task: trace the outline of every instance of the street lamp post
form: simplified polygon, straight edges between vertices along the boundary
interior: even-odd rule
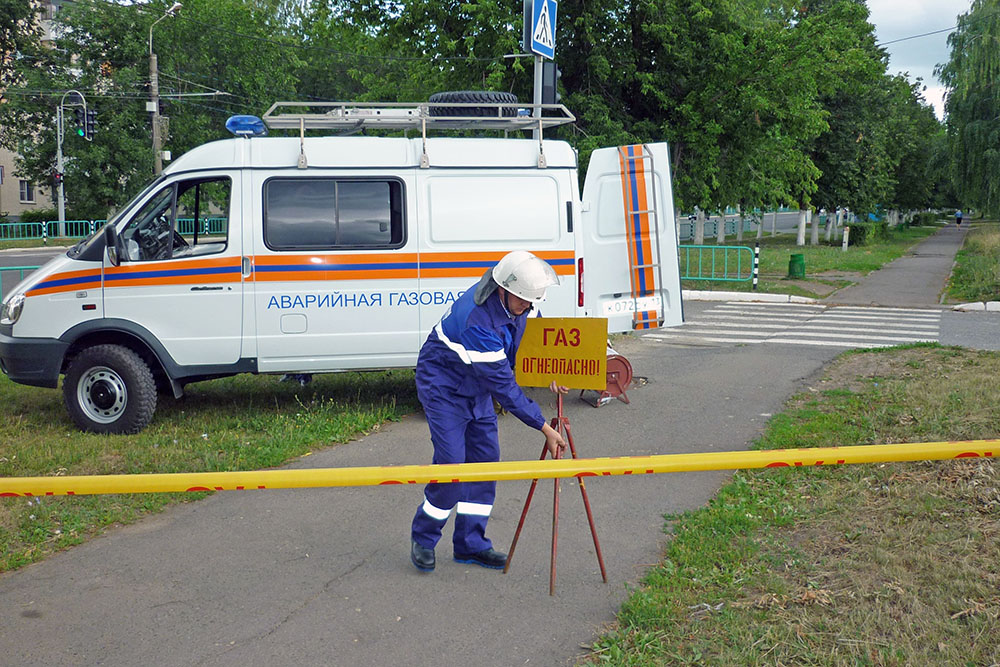
[[[149,109],[152,113],[152,141],[154,157],[154,174],[159,175],[162,171],[162,146],[159,105],[158,74],[157,56],[153,51],[152,35],[154,26],[160,21],[175,14],[183,5],[179,2],[175,2],[163,15],[151,24],[149,31],[149,51],[150,85],[151,100],[149,104]]]

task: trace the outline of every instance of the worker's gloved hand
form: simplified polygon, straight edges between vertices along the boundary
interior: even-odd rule
[[[563,394],[568,394],[569,388],[565,386],[561,385],[557,385],[557,381],[553,380],[549,387],[550,391],[554,393]]]
[[[553,459],[559,458],[559,456],[565,449],[566,443],[560,433],[547,424],[542,427],[542,432],[545,436],[546,440],[546,446]]]

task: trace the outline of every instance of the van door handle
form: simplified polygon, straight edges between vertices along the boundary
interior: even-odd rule
[[[241,273],[243,278],[247,278],[251,275],[252,269],[252,265],[251,258],[244,256],[243,255],[241,263]]]

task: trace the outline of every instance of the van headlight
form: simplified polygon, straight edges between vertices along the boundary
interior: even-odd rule
[[[7,298],[3,303],[2,310],[0,310],[0,323],[13,325],[19,318],[23,309],[24,295],[20,293],[15,293]]]

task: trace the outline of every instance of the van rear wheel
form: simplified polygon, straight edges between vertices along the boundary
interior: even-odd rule
[[[104,344],[84,349],[73,360],[67,369],[63,386],[64,401],[71,418],[83,431],[111,434],[137,433],[148,425],[156,408],[157,397],[154,377],[147,364],[133,351],[120,345]]]

